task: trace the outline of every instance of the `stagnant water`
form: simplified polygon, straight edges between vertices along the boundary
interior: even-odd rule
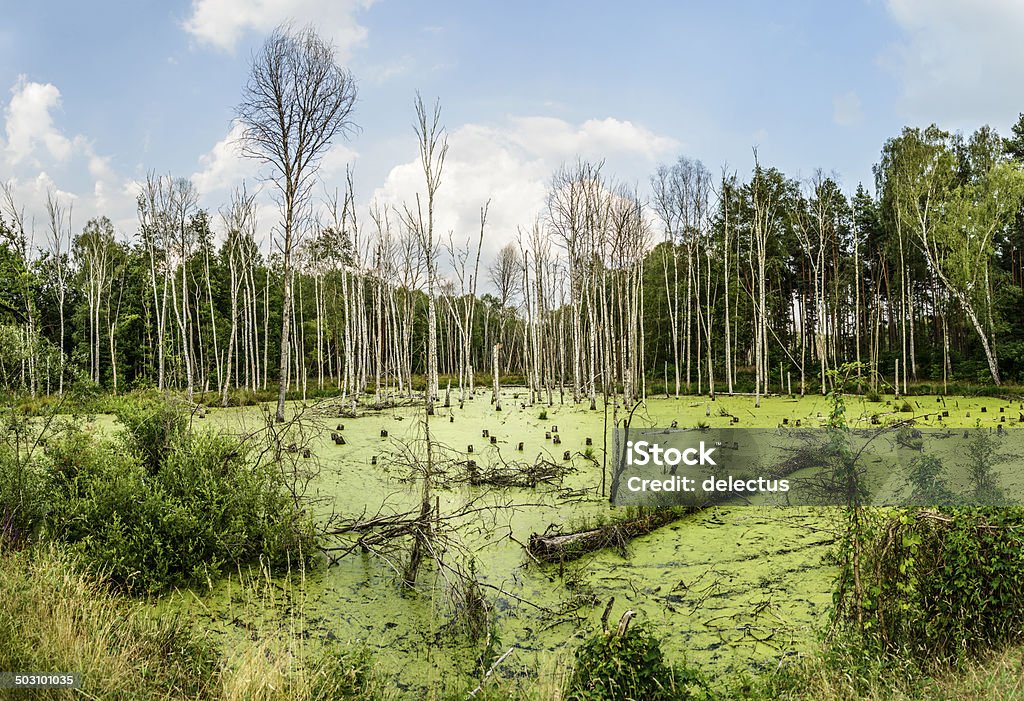
[[[830,511],[802,508],[716,507],[633,540],[626,555],[607,549],[562,567],[533,564],[522,547],[533,533],[570,528],[614,513],[600,493],[605,414],[582,405],[524,406],[524,391],[505,390],[504,410],[498,413],[482,391],[462,408],[441,408],[429,422],[432,440],[457,452],[474,445],[474,457],[482,466],[500,460],[533,460],[541,456],[563,465],[563,451],[572,451],[576,470],[559,485],[489,491],[460,484],[438,489],[441,512],[447,514],[472,499],[520,506],[479,512],[462,521],[451,561],[472,562],[494,614],[491,647],[496,654],[515,648],[496,672],[504,676],[561,675],[576,645],[599,627],[605,603],[614,596],[613,622],[628,607],[660,631],[669,660],[683,657],[719,674],[770,666],[811,646],[830,602],[834,569],[828,562]],[[380,675],[415,699],[427,689],[451,692],[471,687],[480,676],[475,662],[480,650],[451,630],[452,611],[445,579],[426,566],[413,593],[403,586],[391,562],[358,550],[332,566],[262,581],[258,573],[242,573],[205,589],[169,594],[157,605],[183,613],[222,637],[284,634],[309,641],[326,640],[372,651]],[[393,458],[403,444],[423,443],[422,406],[359,412],[358,418],[337,418],[337,405],[295,405],[313,430],[311,464],[320,470],[309,491],[324,500],[317,505],[322,519],[331,511],[343,516],[374,515],[384,503],[394,510],[413,508],[421,488]],[[729,414],[740,417],[744,427],[773,427],[800,418],[805,426],[822,426],[830,405],[825,397],[769,397],[756,409],[752,397],[719,397],[714,403],[702,398],[651,398],[636,415],[635,425],[729,425]],[[910,399],[917,416],[947,409],[946,426],[994,425],[1007,401],[985,398],[946,398],[944,405],[933,396]],[[212,410],[205,425],[233,432],[253,431],[265,421],[260,407]],[[894,412],[894,406],[850,398],[847,417],[852,424],[868,425],[870,415]],[[328,434],[341,422],[346,445],[335,445]],[[562,442],[557,446],[544,436],[555,425]],[[597,463],[583,458],[589,436]],[[497,438],[496,446],[481,436],[484,429]],[[939,426],[935,416],[920,423]]]

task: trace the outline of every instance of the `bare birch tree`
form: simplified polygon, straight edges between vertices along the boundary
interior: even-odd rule
[[[296,31],[290,25],[282,25],[273,32],[253,59],[249,80],[236,111],[244,130],[241,149],[245,155],[270,166],[272,173],[270,179],[278,190],[282,216],[281,228],[283,267],[282,327],[277,421],[284,422],[284,405],[289,379],[292,253],[296,244],[297,220],[307,202],[320,161],[336,137],[343,136],[354,128],[351,116],[356,100],[356,86],[351,74],[337,63],[335,48],[320,37],[311,26]]]

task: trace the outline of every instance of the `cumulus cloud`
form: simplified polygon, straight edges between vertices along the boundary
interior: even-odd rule
[[[8,163],[14,165],[33,159],[40,148],[49,157],[58,161],[66,161],[72,153],[72,142],[54,125],[51,110],[58,109],[61,103],[60,91],[54,85],[29,81],[25,76],[20,76],[11,90],[12,96],[5,111],[6,152]]]
[[[241,148],[241,140],[244,134],[244,127],[240,122],[235,121],[224,138],[220,140],[207,152],[199,157],[200,169],[193,173],[190,179],[202,195],[227,191],[245,181],[255,181],[267,174],[265,165],[263,168],[258,160],[243,155]],[[319,177],[330,178],[344,172],[345,167],[353,162],[359,155],[344,143],[339,142],[331,146],[322,156],[319,163]]]
[[[249,31],[267,32],[283,22],[293,21],[299,24],[315,23],[319,31],[330,37],[338,48],[343,60],[347,59],[352,48],[365,40],[368,31],[356,21],[356,14],[370,6],[374,0],[193,0],[190,17],[183,24],[184,29],[201,42],[228,51],[233,50],[239,40]]]
[[[243,157],[240,148],[240,139],[245,131],[243,125],[235,121],[225,137],[217,142],[208,152],[199,157],[200,169],[191,175],[191,180],[201,194],[207,194],[232,187],[246,179],[254,179],[258,171],[256,161]]]
[[[654,133],[636,124],[611,118],[574,124],[558,118],[533,117],[510,117],[498,125],[467,124],[450,132],[448,152],[436,204],[435,227],[443,239],[452,231],[456,241],[474,240],[479,230],[480,208],[490,199],[487,230],[483,250],[483,260],[490,260],[501,247],[516,238],[519,227],[529,227],[536,216],[542,212],[551,175],[561,164],[577,157],[594,160],[607,159],[609,175],[632,169],[647,174],[657,160],[666,157],[680,145],[675,140]],[[416,193],[423,191],[423,174],[418,160],[411,156],[409,161],[392,168],[383,185],[373,193],[372,199],[397,206],[414,202]]]
[[[257,206],[258,236],[264,242],[268,239],[280,216],[279,207],[275,200],[275,191],[273,187],[264,187],[263,180],[271,174],[269,166],[243,154],[241,148],[244,126],[236,120],[225,136],[199,157],[199,168],[189,177],[201,196],[201,205],[215,211],[230,200],[232,190],[245,183],[251,191],[257,190]],[[358,158],[358,153],[342,141],[332,145],[321,157],[317,176],[320,181],[343,178],[345,169]]]
[[[86,219],[107,214],[121,230],[130,231],[134,223],[134,192],[127,196],[122,180],[113,167],[110,157],[96,152],[93,142],[82,134],[68,134],[58,123],[62,106],[60,90],[53,84],[30,81],[27,76],[19,76],[10,91],[11,97],[3,109],[4,124],[3,129],[4,139],[0,140],[0,160],[5,166],[3,178],[11,186],[17,207],[24,209],[28,221],[36,223],[31,227],[35,245],[42,245],[46,198],[51,192],[63,203],[74,203],[75,225],[80,226]]]
[[[1024,102],[1024,84],[1019,79],[1019,67],[1024,61],[1024,44],[1019,40],[1024,32],[1024,4],[1016,0],[976,0],[972,2],[957,0],[887,0],[888,13],[905,34],[903,40],[889,48],[881,58],[882,64],[894,73],[901,85],[901,106],[908,117],[921,121],[936,121],[957,126],[986,122],[1005,124],[1014,121]]]

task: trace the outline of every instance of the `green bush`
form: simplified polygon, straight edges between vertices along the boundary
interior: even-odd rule
[[[622,636],[613,633],[599,633],[588,640],[577,650],[575,668],[568,682],[566,697],[569,701],[625,701],[629,699],[643,699],[647,701],[659,701],[701,699],[707,696],[705,683],[697,672],[685,666],[671,666],[664,661],[658,638],[643,624],[631,628]]]
[[[842,587],[836,596],[848,630],[860,634],[864,649],[892,656],[907,657],[926,664],[965,661],[1007,644],[1019,643],[1024,637],[1024,508],[961,508],[944,511],[926,510],[896,512],[876,524],[864,544],[860,586],[860,606],[855,587]]]
[[[17,547],[29,541],[44,519],[47,507],[46,473],[37,459],[22,459],[9,445],[0,445],[0,550],[5,546]]]
[[[151,475],[156,472],[173,441],[188,429],[188,414],[185,403],[169,395],[165,396],[140,393],[114,407],[116,415],[126,430],[126,437],[130,447],[140,453]]]
[[[114,584],[125,590],[150,591],[219,575],[224,569],[263,558],[272,568],[296,564],[316,550],[311,520],[300,512],[285,487],[281,473],[274,465],[257,462],[233,439],[212,434],[180,432],[171,437],[165,456],[154,471],[136,454],[124,450],[117,442],[99,440],[81,432],[66,432],[60,439],[51,441],[46,450],[53,476],[52,500],[46,531],[50,538],[70,543],[92,570],[104,572]]]

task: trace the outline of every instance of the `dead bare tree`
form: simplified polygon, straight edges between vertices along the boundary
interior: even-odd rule
[[[243,154],[270,166],[272,173],[269,178],[278,190],[282,212],[281,237],[283,292],[280,372],[276,421],[284,421],[284,403],[289,380],[292,256],[297,236],[297,220],[307,202],[320,161],[336,137],[347,135],[354,127],[351,117],[356,98],[356,86],[350,72],[338,65],[335,48],[320,37],[311,26],[296,31],[288,24],[276,28],[253,59],[249,80],[235,112],[244,128],[241,144]]]
[[[48,243],[52,251],[53,257],[54,274],[60,329],[59,384],[57,393],[63,395],[65,370],[65,303],[68,286],[72,273],[68,258],[73,237],[71,224],[72,204],[63,204],[58,195],[48,189],[47,194],[47,210],[49,225],[47,233]]]
[[[511,303],[516,292],[520,285],[520,277],[522,273],[522,267],[521,256],[514,243],[507,243],[498,253],[494,261],[488,270],[489,280],[496,291],[500,303],[503,307]]]
[[[417,119],[414,130],[418,137],[420,162],[424,173],[426,192],[426,203],[417,192],[415,209],[405,206],[404,215],[407,225],[416,234],[427,269],[427,373],[425,396],[428,415],[432,415],[438,391],[437,317],[435,296],[437,281],[437,243],[434,236],[434,214],[436,193],[440,186],[444,163],[448,147],[447,138],[440,120],[440,102],[436,101],[431,115],[428,114],[421,96],[417,94],[415,104]]]

